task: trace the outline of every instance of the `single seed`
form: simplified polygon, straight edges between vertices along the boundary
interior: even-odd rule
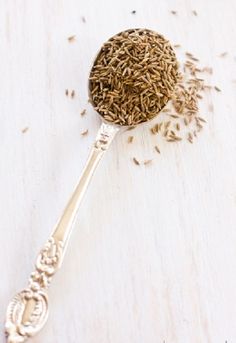
[[[134,136],[129,136],[128,139],[128,143],[132,143],[134,138]]]
[[[74,42],[76,37],[76,35],[71,35],[73,36],[69,36],[68,39],[69,42]]]
[[[168,129],[171,123],[171,121],[167,121],[164,125],[165,129]]]
[[[194,10],[192,11],[193,15],[197,16],[198,14],[196,10]]]
[[[176,123],[176,130],[179,131],[180,131],[180,124],[178,123]]]
[[[73,99],[75,96],[75,91],[73,89],[71,92],[71,98]]]
[[[136,10],[132,10],[131,14],[136,14]]]
[[[198,116],[197,119],[202,122],[206,123],[206,120],[203,118]]]
[[[152,127],[150,130],[152,134],[156,134],[157,133],[155,127]]]
[[[65,95],[68,96],[69,92],[67,88],[65,91]]]
[[[182,46],[180,44],[176,44],[175,43],[174,48],[180,48]]]
[[[86,113],[86,109],[83,109],[80,114],[82,116],[84,116]]]
[[[210,74],[214,73],[213,72],[213,68],[209,67],[204,67],[202,70],[202,72],[206,72]]]
[[[157,145],[154,147],[156,151],[160,154],[161,153],[159,147]]]
[[[169,130],[165,130],[163,136],[166,137],[168,136]]]
[[[133,161],[136,165],[140,165],[140,162],[134,157],[133,156]]]
[[[223,58],[227,56],[228,54],[228,52],[224,52],[220,54],[219,57]]]
[[[82,132],[81,133],[82,136],[86,136],[88,133],[88,129]]]
[[[184,123],[187,127],[188,124],[188,122],[187,118],[184,118]]]
[[[221,92],[221,89],[219,87],[215,86],[214,85],[214,89],[218,92]]]
[[[81,18],[81,19],[83,23],[86,23],[86,19],[83,15]]]
[[[193,137],[191,133],[189,131],[188,136],[187,138],[190,143],[193,143]]]
[[[26,133],[29,129],[29,127],[26,127],[21,130],[22,133]]]
[[[173,10],[169,11],[172,13],[170,14],[176,15],[177,13],[177,11]]]
[[[152,161],[150,158],[149,160],[145,160],[144,163],[144,165],[147,165],[153,162]]]

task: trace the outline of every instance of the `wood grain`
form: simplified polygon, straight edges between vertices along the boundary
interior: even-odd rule
[[[213,66],[214,72],[208,82],[221,87],[222,93],[209,92],[202,110],[209,124],[194,145],[183,143],[172,145],[150,136],[147,126],[140,127],[134,134],[135,138],[133,144],[127,144],[128,133],[121,133],[102,162],[83,203],[66,259],[50,290],[50,318],[44,330],[32,341],[36,343],[82,342],[87,343],[142,343],[216,343],[235,342],[236,338],[236,177],[236,111],[236,40],[235,1],[136,0],[115,2],[104,0],[96,1],[0,1],[0,104],[0,154],[1,158],[0,177],[1,234],[0,265],[1,274],[0,291],[0,320],[3,324],[7,304],[14,294],[25,286],[36,256],[64,207],[83,168],[89,149],[99,125],[99,120],[87,102],[87,78],[92,61],[102,42],[112,35],[126,28],[147,27],[162,33],[174,43],[178,43],[199,57],[203,65]],[[154,158],[152,165],[138,167],[132,163],[133,155],[142,160]],[[65,89],[76,90],[74,99],[65,96]],[[157,142],[161,150],[160,156],[152,148]],[[214,106],[214,112],[205,111],[211,102]],[[76,35],[75,41],[69,43],[67,37]],[[80,113],[85,107],[88,113],[81,118]],[[219,54],[228,51],[227,57],[220,58]],[[79,134],[87,129],[89,134],[83,137]],[[170,14],[170,10],[177,10],[177,15]],[[193,15],[192,10],[197,10],[198,16]]]

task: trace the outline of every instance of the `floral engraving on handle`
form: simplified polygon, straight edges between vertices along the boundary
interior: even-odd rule
[[[5,330],[6,330],[7,340],[8,343],[21,343],[26,341],[30,337],[36,334],[44,325],[48,316],[48,300],[46,290],[50,284],[52,277],[60,266],[63,249],[63,245],[61,241],[57,241],[52,237],[51,237],[40,252],[36,261],[36,270],[31,274],[28,287],[16,295],[9,304],[7,310]]]
[[[101,126],[101,127],[96,138],[94,146],[98,149],[104,151],[108,148],[114,136],[119,129],[119,128],[114,125],[103,123]]]

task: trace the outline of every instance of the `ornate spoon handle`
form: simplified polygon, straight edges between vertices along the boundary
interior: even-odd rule
[[[7,310],[5,329],[8,343],[21,343],[26,341],[29,337],[33,336],[42,329],[48,318],[48,304],[47,289],[51,282],[53,276],[60,267],[62,263],[66,249],[80,203],[98,163],[112,141],[119,128],[115,126],[103,123],[99,130],[93,147],[79,182],[66,207],[62,216],[58,222],[51,236],[38,255],[35,266],[35,270],[31,275],[29,280],[28,287],[23,290],[14,297],[9,304]]]

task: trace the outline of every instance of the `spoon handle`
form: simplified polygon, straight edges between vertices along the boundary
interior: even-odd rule
[[[53,276],[60,267],[62,263],[71,232],[73,228],[79,206],[94,172],[100,160],[112,141],[119,128],[113,125],[102,123],[84,169],[81,177],[61,217],[56,225],[52,234],[40,252],[36,260],[35,269],[31,275],[29,281],[28,286],[14,297],[9,304],[7,309],[5,329],[8,343],[20,343],[25,342],[28,338],[33,336],[42,329],[48,318],[48,302],[47,289],[51,282]]]

